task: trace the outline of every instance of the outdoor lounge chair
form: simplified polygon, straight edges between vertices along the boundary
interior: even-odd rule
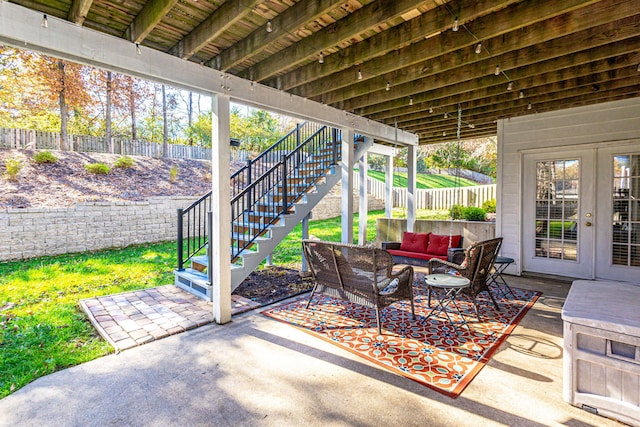
[[[412,316],[415,320],[415,314],[412,288],[414,277],[413,267],[407,266],[396,272],[391,271],[394,265],[393,258],[388,252],[378,248],[365,247],[348,244],[310,240],[303,240],[303,246],[304,254],[310,267],[311,273],[315,283],[307,304],[307,309],[317,291],[344,300],[357,303],[375,309],[378,333],[382,335],[380,320],[380,310],[385,307],[397,301],[410,300]]]
[[[487,281],[502,243],[502,237],[479,242],[474,244],[464,251],[464,259],[458,264],[438,259],[430,259],[428,267],[429,274],[440,273],[450,273],[457,274],[470,280],[470,286],[462,291],[468,294],[472,297],[474,304],[477,318],[480,319],[478,304],[476,297],[479,293],[486,291],[496,308],[501,310],[490,291]],[[431,304],[431,287],[428,290],[428,299],[429,307]]]

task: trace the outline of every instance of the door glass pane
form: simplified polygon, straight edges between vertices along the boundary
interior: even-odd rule
[[[640,266],[640,154],[613,156],[613,183],[612,204],[613,210],[612,221],[612,264],[627,266]]]
[[[578,235],[579,183],[579,160],[555,160],[551,161],[536,162],[536,248],[535,253],[537,257],[577,261]]]

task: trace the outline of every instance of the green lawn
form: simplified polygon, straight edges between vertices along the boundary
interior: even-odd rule
[[[475,186],[479,183],[461,177],[458,185],[456,181],[456,177],[448,175],[417,174],[416,179],[416,187],[419,189],[444,188],[450,188],[458,186]],[[407,173],[395,173],[393,183],[394,187],[407,188]],[[368,170],[368,176],[383,182],[385,182],[385,173],[380,171]]]

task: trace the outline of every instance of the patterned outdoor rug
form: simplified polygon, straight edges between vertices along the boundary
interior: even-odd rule
[[[473,304],[466,296],[459,296],[458,305],[468,321],[469,328],[458,324],[456,333],[443,313],[438,316],[427,318],[431,310],[427,305],[427,297],[422,278],[416,273],[417,280],[414,284],[415,321],[411,317],[409,302],[399,302],[382,310],[382,335],[377,334],[375,310],[316,293],[309,309],[304,309],[309,296],[263,311],[266,316],[291,324],[367,359],[391,371],[416,381],[453,398],[457,397],[472,380],[535,302],[540,294],[532,291],[513,288],[514,295],[506,298],[495,288],[493,293],[501,308],[498,312],[485,294],[479,294],[482,322],[476,319]],[[461,320],[454,307],[448,306],[448,315],[455,321]],[[432,307],[437,303],[432,294]]]

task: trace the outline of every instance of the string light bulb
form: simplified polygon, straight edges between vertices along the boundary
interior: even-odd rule
[[[509,82],[507,86],[507,90],[509,90],[509,91],[513,89],[513,82]]]
[[[524,94],[523,91],[520,91],[519,94],[519,98],[522,99],[524,98]]]
[[[449,113],[445,112],[443,117],[445,118],[443,119],[447,119],[448,118],[448,114]]]
[[[135,43],[136,50],[136,54],[139,55],[143,54],[142,53],[139,43]]]
[[[475,129],[475,125],[473,123],[469,123],[468,127],[471,129]]]
[[[527,108],[527,110],[531,110],[532,109],[532,105],[529,101]]]
[[[639,63],[636,70],[639,72],[640,72],[640,63]]]
[[[494,75],[498,76],[500,73],[500,69],[499,65],[496,65],[495,72],[494,70]]]
[[[358,80],[362,80],[363,76],[361,70],[358,70],[357,78]]]
[[[430,107],[429,109],[429,113],[432,114],[434,110],[433,111],[433,107]]]
[[[476,54],[480,54],[482,51],[482,42],[481,42],[477,44],[475,48],[475,52]]]
[[[452,29],[452,31],[457,32],[459,29],[459,24],[458,17],[455,17]]]
[[[390,82],[388,81],[386,85],[386,91],[390,91],[391,85],[390,87]]]
[[[269,20],[266,25],[266,31],[269,33],[271,33],[273,30],[271,21]]]
[[[322,50],[319,54],[319,63],[322,64],[324,63],[324,56],[322,52]]]
[[[409,101],[409,105],[412,106],[413,104],[413,98],[414,97],[410,96]]]
[[[48,19],[46,14],[44,14],[41,23],[41,27],[44,28],[48,28]]]
[[[444,137],[446,136],[446,132],[444,130],[442,133],[443,138]]]

